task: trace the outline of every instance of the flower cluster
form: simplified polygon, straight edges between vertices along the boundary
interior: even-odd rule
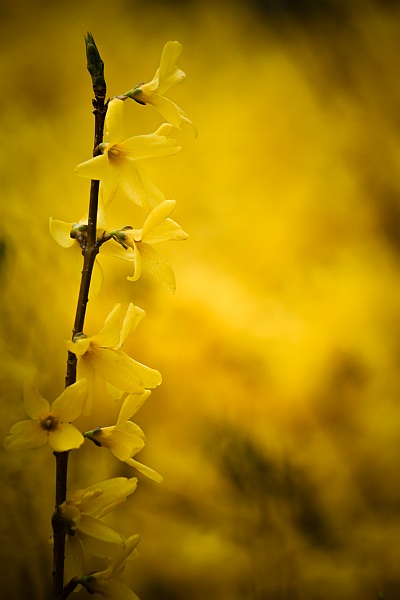
[[[161,242],[185,240],[188,236],[170,216],[177,205],[175,200],[167,200],[142,167],[143,159],[176,154],[181,149],[172,132],[184,123],[193,125],[182,109],[163,95],[171,88],[185,80],[185,75],[175,64],[183,48],[176,40],[164,46],[159,67],[150,83],[139,85],[109,101],[105,118],[104,139],[99,145],[95,156],[77,166],[76,174],[100,182],[96,228],[96,253],[123,259],[133,265],[127,279],[137,281],[146,271],[171,291],[175,292],[175,277],[171,265],[154,247]],[[14,424],[4,443],[8,450],[28,449],[48,444],[56,455],[79,448],[86,438],[93,441],[96,446],[106,448],[118,459],[154,481],[161,483],[162,477],[155,470],[137,461],[135,455],[145,447],[145,436],[141,428],[130,420],[162,380],[160,372],[135,360],[122,349],[128,337],[144,318],[145,312],[131,302],[126,310],[119,304],[113,306],[98,334],[77,333],[65,346],[76,361],[76,382],[68,386],[51,405],[39,393],[34,382],[26,383],[24,391],[24,407],[30,419]],[[74,492],[58,505],[53,517],[62,527],[66,537],[65,550],[65,584],[85,587],[89,593],[97,593],[106,598],[138,598],[121,581],[126,560],[136,556],[137,534],[126,538],[101,521],[102,517],[120,505],[136,488],[138,480],[134,477],[128,479],[119,477],[101,482]],[[82,415],[90,416],[96,403],[95,382],[98,378],[104,381],[110,395],[122,402],[116,424],[99,427],[83,433],[71,423]],[[50,218],[50,234],[63,248],[72,248],[78,258],[88,244],[88,215],[75,222],[65,222]],[[154,133],[129,137],[125,131],[125,113],[128,105],[135,106],[129,98],[142,105],[152,105],[166,121]],[[142,210],[142,223],[123,225],[120,229],[107,230],[106,212],[117,191]],[[84,551],[112,562],[105,570],[89,574],[85,573]],[[102,270],[95,262],[91,290],[92,296],[99,291],[102,280]]]

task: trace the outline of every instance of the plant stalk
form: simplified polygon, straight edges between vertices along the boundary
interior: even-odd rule
[[[100,181],[92,180],[91,182],[86,243],[82,249],[83,261],[83,266],[72,337],[83,331],[92,273],[96,256],[99,250],[96,238],[98,203]],[[56,460],[56,510],[52,519],[54,547],[53,554],[53,589],[52,600],[60,600],[66,597],[64,593],[65,529],[65,524],[57,517],[57,507],[66,500],[67,484],[68,458],[69,452],[66,452],[54,452]],[[93,104],[94,124],[94,137],[93,156],[97,156],[100,152],[99,147],[103,139],[104,125],[107,109],[106,96],[106,84],[104,78],[104,66],[92,36],[89,32],[85,38],[88,69],[91,76],[94,94]],[[67,387],[75,383],[77,359],[74,353],[68,352],[65,385]]]

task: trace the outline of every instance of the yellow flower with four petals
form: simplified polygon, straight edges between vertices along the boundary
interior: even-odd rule
[[[187,116],[177,104],[164,96],[165,93],[185,80],[186,74],[175,65],[182,52],[182,45],[177,41],[170,41],[165,44],[161,55],[160,64],[155,74],[150,82],[138,85],[124,94],[141,104],[151,104],[162,116],[165,120],[176,127],[180,127],[181,122],[184,121],[194,126]]]
[[[26,420],[16,423],[10,430],[9,434],[4,441],[4,445],[7,450],[20,450],[38,447],[48,443],[51,449],[56,452],[63,452],[80,447],[84,440],[83,436],[71,423],[81,415],[88,395],[88,388],[84,379],[80,379],[72,385],[66,388],[50,407],[49,402],[42,397],[33,383],[26,384],[24,388],[24,408],[31,420]]]
[[[175,277],[171,266],[161,254],[152,247],[155,244],[170,241],[186,240],[188,236],[176,222],[169,218],[176,205],[175,200],[165,200],[154,208],[147,217],[141,229],[134,229],[129,227],[109,233],[122,245],[118,247],[103,243],[104,254],[110,254],[123,258],[126,251],[121,246],[133,248],[134,274],[127,278],[132,281],[138,280],[142,271],[146,271],[154,277],[174,293],[176,288]],[[130,253],[126,259],[132,260]]]
[[[135,468],[140,472],[160,484],[163,480],[162,476],[152,469],[133,459],[134,455],[144,447],[145,443],[145,435],[139,426],[128,419],[136,413],[143,404],[150,394],[150,390],[146,390],[142,395],[134,394],[128,395],[125,399],[120,411],[116,426],[100,427],[84,433],[84,437],[89,439],[99,446],[108,448],[116,458]]]
[[[101,518],[125,502],[127,497],[135,491],[137,486],[137,478],[116,477],[87,487],[77,491],[70,495],[67,500],[57,507],[56,512],[57,518],[61,518],[65,523],[67,534],[65,550],[66,557],[65,568],[65,577],[67,582],[73,577],[80,577],[83,573],[83,547],[97,557],[113,559],[126,547],[126,538],[102,522]]]
[[[141,394],[147,389],[156,387],[161,384],[162,378],[160,372],[136,361],[123,352],[121,348],[130,334],[138,325],[145,315],[144,311],[130,303],[124,318],[121,313],[122,309],[121,305],[117,304],[110,313],[98,334],[88,337],[83,334],[75,336],[74,341],[66,341],[67,349],[77,356],[77,378],[86,378],[88,386],[88,397],[83,412],[86,415],[90,414],[92,408],[94,380],[96,375],[100,377],[117,389],[130,394]]]
[[[117,97],[109,101],[105,122],[105,128],[104,141],[100,146],[102,154],[77,165],[75,171],[78,175],[94,180],[102,181],[104,204],[108,204],[115,194],[119,187],[131,201],[142,207],[149,207],[152,203],[152,194],[154,185],[142,167],[137,164],[139,160],[176,154],[180,149],[178,142],[168,137],[173,127],[168,124],[163,124],[153,134],[135,136],[129,138],[125,138],[124,115],[125,102]]]

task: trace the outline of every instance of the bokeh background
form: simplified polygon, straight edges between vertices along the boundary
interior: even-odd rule
[[[127,581],[142,600],[376,600],[379,591],[389,600],[400,597],[400,340],[400,77],[400,10],[397,2],[321,0],[139,2],[134,0],[45,2],[2,0],[0,11],[1,134],[0,305],[0,432],[3,439],[14,422],[24,418],[21,384],[34,365],[41,393],[51,401],[63,390],[66,353],[63,340],[70,338],[77,295],[76,265],[69,252],[57,246],[48,232],[49,217],[76,222],[87,210],[88,182],[73,175],[73,166],[92,155],[91,87],[84,52],[84,33],[91,30],[103,58],[110,97],[152,77],[165,41],[177,39],[185,46],[179,65],[188,75],[186,83],[170,93],[199,127],[197,140],[188,127],[181,131],[182,153],[146,165],[165,194],[179,203],[173,216],[190,235],[189,241],[162,248],[175,270],[178,291],[173,295],[146,276],[137,285],[126,281],[128,265],[102,260],[105,279],[101,294],[88,305],[87,334],[96,332],[115,302],[135,302],[148,314],[126,346],[131,356],[162,371],[164,381],[135,419],[147,434],[147,445],[138,458],[164,475],[162,486],[140,477],[139,488],[127,503],[107,520],[124,534],[141,534],[140,558],[128,564]],[[12,455],[1,449],[0,532],[1,597],[36,600],[48,597],[51,571],[50,518],[54,502],[54,460],[48,447]],[[101,449],[86,443],[81,452],[71,453],[70,488],[82,487],[111,476],[136,474]],[[157,112],[131,103],[130,134],[150,133],[161,123]],[[113,424],[118,409],[99,389],[96,413],[79,424],[84,428]],[[110,225],[134,224],[133,208],[118,196],[110,207]]]

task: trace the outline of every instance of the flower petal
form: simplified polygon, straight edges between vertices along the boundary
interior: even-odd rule
[[[95,371],[91,362],[89,355],[84,355],[78,358],[77,367],[77,380],[85,379],[87,384],[87,390],[88,392],[86,402],[84,406],[82,411],[84,415],[90,415],[92,407],[94,395]]]
[[[165,200],[165,197],[163,193],[156,185],[147,173],[142,167],[140,173],[141,181],[147,197],[147,203],[146,208],[153,208],[161,202]]]
[[[154,470],[140,463],[132,458],[129,459],[124,461],[127,464],[135,468],[144,475],[158,483],[162,483],[163,481],[163,477]]]
[[[138,596],[126,585],[116,579],[104,579],[98,580],[94,578],[86,586],[90,591],[98,594],[106,600],[139,600]]]
[[[141,257],[142,265],[142,269],[148,272],[159,281],[173,293],[175,292],[176,288],[175,277],[172,268],[165,258],[160,254],[151,246],[142,242],[140,245],[139,250]],[[135,281],[134,277],[128,277],[128,280]]]
[[[161,57],[158,73],[159,84],[158,93],[162,94],[173,86],[181,82],[185,79],[185,73],[176,68],[176,63],[182,52],[182,45],[177,41],[168,41],[164,46]]]
[[[84,441],[84,437],[74,426],[69,423],[59,423],[56,429],[48,432],[48,442],[53,451],[59,452],[63,452],[78,448],[81,446]]]
[[[141,394],[129,394],[125,399],[122,405],[119,415],[117,423],[118,424],[131,418],[138,411],[148,398],[152,392],[150,390],[146,390]]]
[[[116,477],[90,486],[82,490],[79,490],[69,498],[68,502],[74,503],[79,503],[82,511],[99,519],[113,510],[126,501],[126,497],[133,493],[136,489],[137,485],[137,478]]]
[[[119,343],[117,348],[120,348],[125,342],[129,336],[132,331],[137,328],[137,327],[145,316],[145,311],[138,307],[130,303],[127,311],[121,328],[120,335]]]
[[[142,265],[140,253],[138,245],[136,242],[132,241],[132,245],[134,253],[134,270],[133,275],[127,278],[131,281],[136,281],[140,278],[142,271]]]
[[[104,278],[103,273],[101,266],[96,257],[94,264],[92,273],[91,282],[89,293],[89,299],[93,299],[100,293]]]
[[[72,224],[63,221],[50,218],[49,223],[50,232],[54,240],[62,247],[67,248],[73,246],[76,241],[75,239],[71,238],[70,234],[72,229]]]
[[[77,530],[80,539],[84,548],[96,556],[106,559],[112,559],[119,554],[120,550],[125,546],[125,538],[98,519],[86,514],[82,514]]]
[[[64,578],[65,584],[69,581],[74,577],[79,577],[83,575],[83,556],[82,547],[80,542],[77,536],[73,536],[67,535],[65,542],[65,555]]]
[[[112,144],[119,143],[123,141],[125,137],[125,125],[124,121],[125,117],[125,110],[124,101],[117,98],[114,98],[108,103],[105,121],[105,131],[104,138],[105,142]]]
[[[151,245],[157,243],[168,241],[181,241],[186,240],[189,236],[176,222],[171,219],[167,218],[165,221],[156,227],[146,235],[146,238],[142,240]]]
[[[178,105],[171,100],[167,98],[156,93],[152,93],[147,95],[143,94],[143,101],[147,104],[151,104],[166,121],[176,127],[179,127],[181,123],[181,110]]]
[[[162,383],[162,378],[161,373],[157,370],[149,367],[129,357],[128,357],[130,362],[132,366],[140,376],[145,388],[154,388]],[[138,393],[136,392],[129,392],[132,393]]]
[[[111,239],[104,243],[100,246],[100,254],[108,256],[117,258],[128,261],[134,261],[134,255],[133,251],[129,248],[124,248],[121,244],[117,242],[113,239]]]
[[[108,448],[119,460],[124,461],[132,457],[143,448],[145,444],[144,439],[144,435],[141,429],[134,423],[127,421],[115,426],[102,428],[94,431],[85,436],[100,443],[104,447]]]
[[[78,418],[82,413],[83,408],[87,399],[87,395],[88,391],[86,379],[80,379],[73,384],[65,388],[61,395],[54,401],[51,408],[53,413],[56,415],[61,422],[71,422]]]
[[[4,441],[4,446],[6,450],[11,451],[29,449],[44,445],[48,440],[48,433],[42,428],[38,422],[30,420],[26,420],[17,423],[11,428],[9,434]]]
[[[75,168],[75,173],[80,176],[91,179],[96,180],[111,180],[115,178],[115,172],[111,169],[109,160],[106,154],[102,154],[79,164]]]
[[[120,336],[120,329],[122,318],[122,307],[120,303],[118,303],[112,309],[105,320],[103,326],[96,336],[92,336],[92,340],[100,347],[113,348],[118,344]]]
[[[138,168],[133,161],[126,160],[121,162],[118,174],[118,183],[127,198],[137,205],[146,207],[148,204],[148,197],[145,186],[142,179],[142,170]]]
[[[116,194],[118,187],[118,181],[116,177],[114,177],[107,180],[102,180],[100,184],[99,195],[99,199],[100,197],[105,208],[111,202]]]
[[[127,355],[121,351],[113,350],[105,348],[97,348],[91,354],[91,362],[95,370],[96,374],[103,378],[117,388],[130,393],[142,393],[145,387],[142,379],[140,369],[136,368],[136,363]]]
[[[46,399],[42,398],[35,384],[31,381],[26,381],[24,387],[24,407],[27,414],[31,419],[37,420],[43,415],[47,415],[50,411],[50,405]]]
[[[171,155],[176,154],[181,148],[177,140],[155,133],[131,137],[123,142],[123,148],[127,153],[125,159],[136,160]]]
[[[168,216],[172,213],[176,206],[176,201],[172,200],[166,200],[160,204],[153,209],[147,217],[144,223],[142,230],[142,234],[141,238],[144,242],[148,240],[143,239],[156,227],[163,223]]]

